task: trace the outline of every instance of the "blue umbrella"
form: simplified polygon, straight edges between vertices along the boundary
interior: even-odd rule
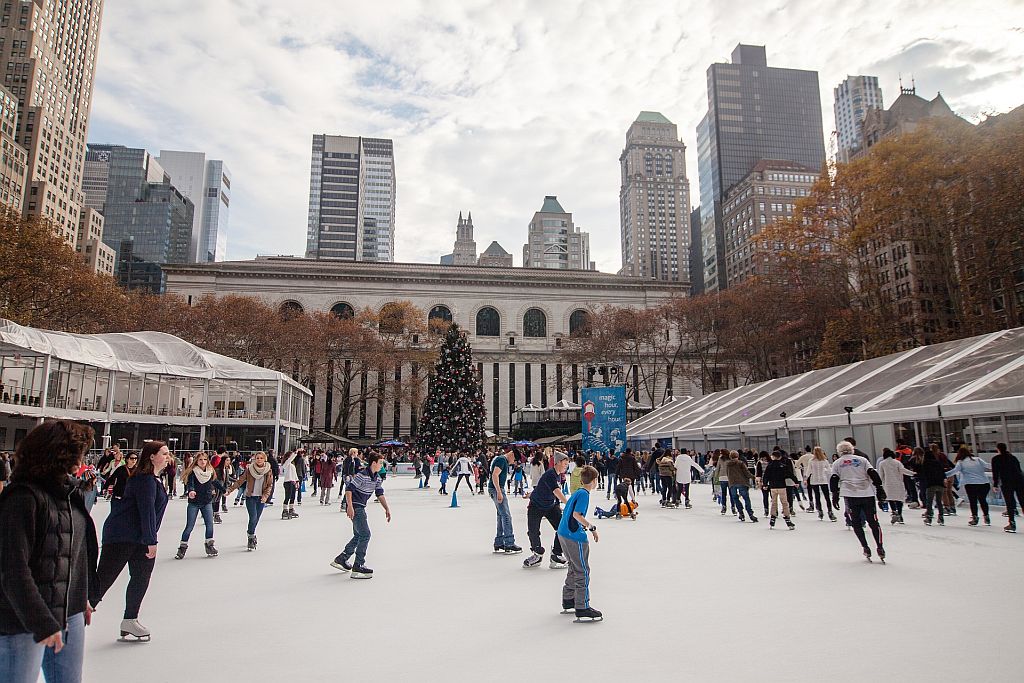
[[[399,447],[405,447],[407,444],[401,441],[393,439],[377,443],[376,446]]]
[[[517,441],[513,441],[511,445],[515,446],[534,447],[538,445],[534,442],[526,440],[521,440]]]

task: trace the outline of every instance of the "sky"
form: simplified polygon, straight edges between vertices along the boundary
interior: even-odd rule
[[[358,2],[350,0],[138,0],[105,3],[89,140],[150,149],[202,151],[225,162],[233,174],[227,258],[238,261],[262,254],[304,254],[307,219],[311,141],[313,133],[393,138],[397,182],[396,261],[433,263],[451,250],[459,211],[473,212],[478,252],[496,239],[520,262],[529,220],[547,195],[555,195],[580,228],[590,232],[592,257],[601,271],[616,272],[621,265],[619,230],[619,161],[627,128],[641,110],[657,110],[677,124],[686,152],[692,202],[698,202],[695,128],[706,110],[706,70],[712,62],[727,62],[736,43],[766,45],[769,66],[818,70],[825,135],[834,129],[832,89],[848,74],[878,75],[886,107],[913,77],[919,95],[930,99],[939,91],[955,111],[971,121],[1024,104],[1024,0],[965,1],[923,0],[787,0],[684,2],[473,0]]]

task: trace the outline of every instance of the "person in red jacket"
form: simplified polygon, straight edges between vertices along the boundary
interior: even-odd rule
[[[330,504],[330,497],[336,477],[336,461],[334,457],[326,457],[321,462],[319,477],[319,482],[321,491],[320,500],[321,504],[326,505]]]

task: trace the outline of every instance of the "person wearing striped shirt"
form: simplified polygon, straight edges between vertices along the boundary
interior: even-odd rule
[[[331,566],[350,573],[353,579],[369,579],[373,577],[373,570],[365,566],[365,557],[371,534],[366,515],[366,505],[372,494],[376,496],[385,512],[387,523],[391,522],[391,512],[384,493],[380,471],[384,463],[379,453],[370,453],[366,458],[366,467],[354,475],[345,490],[345,500],[347,514],[353,525],[353,536],[340,554],[331,562]],[[349,560],[354,554],[354,563],[349,564]]]

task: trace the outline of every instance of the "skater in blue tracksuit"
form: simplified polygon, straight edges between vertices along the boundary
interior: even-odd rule
[[[558,528],[558,539],[568,564],[568,570],[562,593],[562,607],[564,614],[573,609],[578,621],[584,620],[591,621],[602,619],[602,613],[590,606],[589,581],[590,577],[588,531],[593,534],[595,543],[599,541],[596,526],[588,522],[585,516],[589,508],[590,494],[597,486],[598,474],[597,470],[591,466],[585,466],[581,473],[581,487],[568,500]]]

